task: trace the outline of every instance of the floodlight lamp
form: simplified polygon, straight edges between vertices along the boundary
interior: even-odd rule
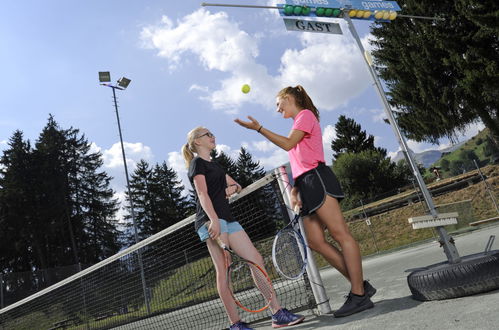
[[[111,80],[110,72],[99,72],[99,81],[102,83],[106,82],[110,82]]]
[[[123,77],[121,78],[116,82],[118,82],[118,86],[123,87],[121,88],[126,89],[129,84],[130,84],[131,80],[127,78]]]

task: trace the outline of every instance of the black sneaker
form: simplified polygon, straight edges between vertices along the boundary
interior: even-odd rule
[[[341,308],[333,313],[335,317],[342,317],[350,315],[373,307],[374,305],[367,294],[360,296],[355,295],[350,292],[347,297],[347,299]]]
[[[370,281],[364,280],[363,284],[364,288],[364,292],[371,298],[377,291],[369,282]]]

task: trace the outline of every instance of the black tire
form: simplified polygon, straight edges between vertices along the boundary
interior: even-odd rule
[[[494,250],[484,254],[484,252],[461,257],[461,262],[452,265],[448,261],[435,264],[414,271],[408,275],[407,280],[414,299],[422,301],[447,299],[465,296],[490,291],[499,288],[499,250]]]

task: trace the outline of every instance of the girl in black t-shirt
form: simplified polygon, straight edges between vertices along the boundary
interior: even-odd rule
[[[188,169],[188,177],[195,191],[197,209],[196,213],[195,228],[201,240],[206,241],[208,249],[216,269],[217,288],[231,324],[230,329],[251,329],[246,322],[241,321],[234,301],[231,296],[227,286],[225,260],[223,251],[215,240],[219,238],[240,256],[256,263],[263,268],[264,264],[263,259],[240,224],[235,220],[230,211],[228,197],[240,191],[241,187],[235,180],[225,173],[224,169],[218,164],[211,160],[210,153],[216,147],[214,135],[207,129],[203,127],[197,127],[188,133],[188,143],[182,147],[182,152]],[[270,303],[270,307],[273,313],[272,322],[274,327],[280,327],[300,323],[305,317],[294,314],[281,307],[275,296]]]

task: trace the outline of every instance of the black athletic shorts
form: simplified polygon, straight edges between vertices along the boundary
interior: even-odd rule
[[[327,195],[330,195],[340,201],[344,198],[344,194],[342,190],[339,182],[330,167],[325,165],[324,163],[320,163],[317,167],[306,172],[297,177],[295,181],[295,185],[298,189],[302,203],[302,209],[301,214],[305,216],[313,213],[322,206],[325,201]]]

